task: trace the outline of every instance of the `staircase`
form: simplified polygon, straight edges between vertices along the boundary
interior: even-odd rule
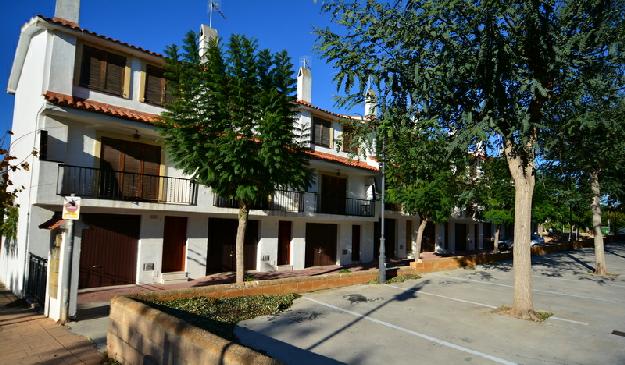
[[[161,276],[160,283],[163,284],[172,284],[185,282],[189,280],[188,276],[187,278],[187,273],[182,271],[178,271],[180,272],[176,272],[162,273]]]

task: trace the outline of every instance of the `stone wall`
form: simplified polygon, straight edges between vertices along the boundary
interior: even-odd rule
[[[126,365],[163,365],[186,364],[218,364],[222,365],[235,364],[277,365],[279,362],[255,351],[222,338],[128,297],[115,297],[111,302],[110,323],[107,335],[107,346],[108,356]]]

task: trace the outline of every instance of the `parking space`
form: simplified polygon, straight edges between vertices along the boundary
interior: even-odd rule
[[[625,332],[625,245],[608,245],[606,252],[609,271],[619,276],[608,280],[592,276],[593,250],[586,249],[535,258],[533,274],[535,309],[555,313],[543,323],[535,323],[492,313],[495,307],[511,303],[513,276],[511,262],[480,266],[475,269],[426,274],[423,278],[390,285],[361,285],[306,294],[295,302],[290,310],[274,317],[262,317],[240,323],[236,333],[244,344],[264,351],[288,364],[393,364],[412,363],[435,364],[467,363],[482,364],[625,364],[625,338],[612,331]]]

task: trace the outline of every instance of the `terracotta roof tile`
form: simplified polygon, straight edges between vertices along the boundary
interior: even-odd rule
[[[298,100],[294,103],[319,111],[342,119],[353,119],[354,117],[349,116],[336,113],[316,106],[306,101],[302,100]]]
[[[82,28],[77,24],[68,20],[61,18],[54,17],[52,18],[41,15],[36,16],[49,23],[62,26],[72,30],[80,32],[88,35],[93,36],[128,47],[141,52],[157,57],[165,57],[158,53],[136,46],[130,44],[107,36],[102,35],[92,31]]]
[[[323,160],[338,163],[346,166],[364,169],[377,172],[378,168],[370,165],[363,161],[352,159],[331,154],[318,151],[310,150],[305,150],[305,154],[315,159]]]
[[[82,99],[77,97],[49,91],[44,94],[45,99],[50,102],[59,106],[68,107],[85,110],[125,119],[152,124],[158,122],[160,118],[158,114],[150,114],[112,105],[91,100]]]

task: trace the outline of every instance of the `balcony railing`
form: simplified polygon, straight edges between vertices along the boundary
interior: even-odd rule
[[[279,190],[262,201],[254,203],[250,208],[256,210],[267,210],[300,213],[298,212],[303,212],[304,205],[303,200],[303,193],[295,191],[283,191]],[[213,193],[213,205],[217,207],[228,208],[239,208],[239,204],[235,199],[222,197],[215,193]]]
[[[135,173],[115,171],[111,170],[86,167],[73,166],[61,164],[58,168],[57,195],[68,195],[73,194],[85,198],[166,203],[190,205],[197,205],[197,184],[190,179]]]
[[[316,202],[315,213],[321,213],[342,215],[364,217],[375,217],[375,200],[347,198],[343,199],[337,199],[317,193],[308,193],[316,196]]]

